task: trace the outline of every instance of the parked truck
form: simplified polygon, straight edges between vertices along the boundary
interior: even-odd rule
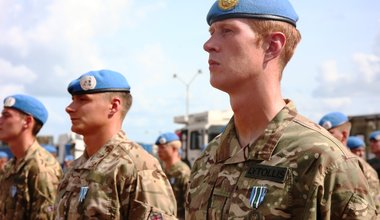
[[[222,132],[233,114],[232,110],[213,110],[209,111],[191,114],[187,116],[178,116],[174,117],[174,123],[185,125],[176,131],[176,133],[179,137],[182,143],[182,152],[181,156],[183,160],[191,166],[192,166],[194,162],[200,155],[209,142]]]

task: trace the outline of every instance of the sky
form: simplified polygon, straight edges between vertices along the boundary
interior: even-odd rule
[[[189,87],[189,112],[193,113],[211,110],[226,110],[230,108],[227,94],[213,88],[209,85],[208,55],[203,49],[203,44],[209,37],[206,15],[214,0],[177,1],[173,0],[0,0],[0,100],[11,94],[28,94],[36,97],[44,103],[49,112],[49,118],[39,134],[44,135],[53,135],[57,139],[58,135],[70,132],[71,123],[65,109],[72,99],[67,90],[67,85],[82,74],[92,70],[109,69],[122,73],[129,82],[134,101],[131,109],[124,122],[123,127],[129,138],[139,142],[153,143],[160,133],[177,129],[182,126],[173,122],[173,117],[186,114],[186,83]],[[380,113],[380,23],[380,0],[322,0],[318,1],[290,0],[300,18],[296,26],[302,34],[302,39],[293,58],[283,72],[282,87],[283,96],[294,101],[299,112],[317,123],[323,115],[332,111],[341,111],[349,115],[356,115]],[[173,74],[177,74],[179,78],[173,78]],[[202,74],[196,75],[200,69]]]

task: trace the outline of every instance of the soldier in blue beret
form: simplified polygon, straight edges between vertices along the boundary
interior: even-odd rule
[[[359,163],[359,159],[321,127],[298,113],[293,102],[282,97],[280,84],[283,71],[293,54],[302,37],[296,27],[298,19],[297,14],[288,0],[217,0],[212,6],[206,18],[209,25],[210,38],[205,42],[203,48],[209,55],[210,85],[228,94],[234,115],[221,135],[212,140],[192,167],[189,190],[186,203],[186,219],[340,219],[344,218],[367,219],[376,218],[375,203],[369,189],[368,183]]]
[[[182,145],[178,135],[172,132],[167,132],[160,135],[157,139],[155,143],[158,147],[158,156],[163,163],[163,167],[164,171],[168,178],[173,190],[176,199],[177,205],[177,217],[180,219],[185,219],[185,198],[188,186],[189,179],[190,175],[190,168],[186,163],[181,160],[180,153],[181,147]]]
[[[350,149],[352,153],[364,159],[365,159],[365,150],[366,146],[364,141],[360,138],[356,136],[350,136],[347,141],[347,145],[349,149]]]
[[[54,203],[57,191],[57,187],[62,175],[62,170],[60,165],[57,160],[38,143],[36,136],[47,120],[48,114],[47,110],[41,102],[35,98],[27,95],[18,94],[9,96],[4,99],[4,107],[0,119],[0,140],[8,145],[14,157],[7,162],[3,176],[0,180],[0,219],[20,220],[49,219],[54,219]]]
[[[319,125],[326,129],[327,130],[336,138],[345,145],[347,145],[347,141],[350,134],[351,128],[351,124],[347,116],[344,114],[340,112],[330,112],[322,117],[319,122]]]
[[[378,130],[372,132],[369,137],[370,148],[372,153],[376,156],[375,157],[369,160],[368,161],[368,162],[377,172],[380,177],[380,130]]]
[[[66,107],[66,111],[69,115],[72,123],[71,130],[82,135],[86,146],[83,155],[73,161],[71,169],[67,170],[59,187],[59,194],[56,203],[57,219],[175,219],[176,211],[176,203],[170,184],[157,159],[148,153],[137,143],[127,138],[126,134],[122,130],[122,123],[132,104],[131,88],[125,77],[120,73],[110,70],[96,70],[85,73],[71,82],[67,88],[72,97],[72,102]]]

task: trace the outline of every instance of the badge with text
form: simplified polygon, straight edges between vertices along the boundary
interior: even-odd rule
[[[88,191],[88,187],[87,186],[85,187],[81,187],[80,190],[79,197],[79,201],[81,204],[84,200],[86,196]]]
[[[253,165],[249,167],[249,169],[246,174],[245,177],[272,181],[280,183],[284,183],[288,172],[288,168],[284,167],[280,167],[264,165],[260,164],[253,164]]]
[[[268,190],[266,186],[254,186],[252,189],[250,197],[250,206],[257,209],[259,206],[263,201],[266,195]]]

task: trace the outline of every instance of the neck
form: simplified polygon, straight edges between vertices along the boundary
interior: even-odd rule
[[[268,124],[286,104],[281,95],[279,82],[272,85],[269,83],[262,82],[257,85],[251,85],[238,93],[234,94],[230,94],[230,102],[232,109],[234,112],[234,122],[238,137],[241,147],[244,147],[254,142],[264,131],[267,128]],[[270,82],[278,82],[273,80]]]
[[[25,157],[27,150],[31,147],[35,140],[35,137],[31,135],[22,134],[15,140],[9,141],[8,144],[13,155],[15,156],[16,160],[20,159],[24,157]]]
[[[115,128],[99,129],[96,132],[88,134],[84,134],[83,137],[86,147],[86,152],[89,157],[90,157],[98,152],[109,140],[121,130],[121,127],[113,127]]]
[[[175,164],[179,161],[180,161],[180,157],[178,156],[174,156],[176,157],[172,157],[165,161],[164,162],[166,171],[167,170],[168,170]]]

